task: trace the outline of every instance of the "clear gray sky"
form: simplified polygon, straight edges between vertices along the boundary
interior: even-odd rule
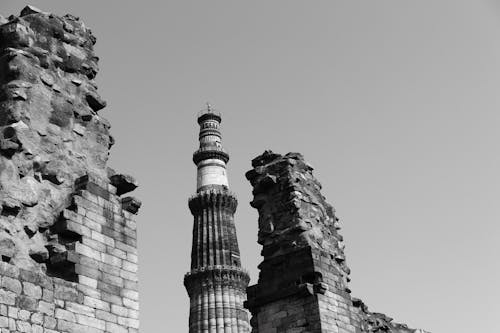
[[[301,152],[316,169],[315,174],[323,185],[325,197],[335,206],[342,223],[354,296],[363,298],[372,311],[384,312],[400,321],[438,333],[499,332],[500,256],[500,2],[491,0],[355,1],[68,1],[32,0],[33,5],[58,14],[71,13],[81,17],[99,38],[96,47],[101,69],[97,79],[101,94],[110,104],[100,113],[111,121],[117,142],[112,150],[111,167],[136,176],[142,185],[135,195],[144,202],[138,219],[139,231],[141,311],[142,332],[187,332],[188,298],[181,281],[189,267],[192,221],[186,200],[195,190],[195,167],[190,160],[197,143],[196,113],[208,100],[223,113],[223,143],[232,156],[229,165],[230,185],[240,198],[236,221],[243,261],[255,284],[260,248],[256,243],[257,213],[248,205],[252,191],[243,174],[250,168],[250,160],[265,149]],[[0,11],[4,16],[21,11],[24,1],[0,0]]]

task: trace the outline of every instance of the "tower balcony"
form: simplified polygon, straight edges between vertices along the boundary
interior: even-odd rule
[[[213,145],[209,145],[211,146],[201,147],[196,151],[193,154],[193,161],[196,165],[197,164],[202,161],[208,159],[217,159],[222,160],[226,164],[229,160],[229,154],[221,147]]]

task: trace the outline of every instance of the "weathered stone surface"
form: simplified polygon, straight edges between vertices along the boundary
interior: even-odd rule
[[[24,16],[32,14],[43,13],[43,14],[47,14],[49,13],[45,13],[39,9],[31,5],[29,5],[22,9],[20,16]]]
[[[140,208],[142,204],[142,202],[137,199],[133,197],[124,197],[126,198],[122,198],[121,202],[122,204],[122,208],[127,211],[132,212],[130,213],[136,214]]]
[[[350,270],[347,266],[344,251],[343,238],[339,233],[339,221],[332,206],[328,204],[320,191],[322,187],[312,174],[313,168],[297,153],[289,153],[284,156],[267,151],[252,161],[253,168],[246,175],[253,187],[254,200],[250,204],[259,211],[259,225],[258,242],[263,245],[262,254],[265,260],[259,265],[260,271],[258,284],[247,288],[248,300],[245,305],[252,313],[251,325],[254,333],[261,332],[369,332],[424,333],[424,331],[411,329],[405,325],[396,323],[390,318],[380,313],[373,313],[359,300],[351,297],[348,285]]]
[[[94,78],[97,73],[97,59],[93,51],[95,39],[88,28],[76,17],[68,15],[61,18],[27,5],[18,17],[0,18],[0,332],[76,332],[95,333],[114,332],[138,332],[138,314],[136,224],[133,218],[140,206],[140,201],[131,197],[123,198],[119,196],[136,188],[138,183],[130,177],[124,177],[118,182],[120,195],[110,179],[116,172],[110,173],[107,164],[109,150],[114,141],[109,133],[110,123],[97,114],[106,104],[98,94]],[[119,314],[111,313],[116,306],[122,310]]]
[[[97,71],[97,59],[93,50],[95,38],[82,22],[72,16],[59,17],[42,11],[32,6],[26,6],[19,17],[12,17],[0,26],[0,65],[3,69],[0,73],[0,200],[1,213],[0,220],[0,240],[9,235],[14,243],[14,249],[9,250],[10,263],[44,270],[41,263],[49,259],[43,249],[50,242],[43,230],[52,226],[71,196],[75,179],[90,172],[105,177],[110,144],[109,123],[100,116],[96,115],[95,111],[104,107],[105,103],[98,94],[93,79]],[[30,235],[26,234],[23,230],[30,230]]]

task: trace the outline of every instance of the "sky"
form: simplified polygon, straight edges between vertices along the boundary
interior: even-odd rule
[[[250,207],[251,187],[243,175],[251,167],[250,160],[269,148],[278,153],[301,152],[314,167],[328,201],[333,204],[341,221],[354,297],[362,298],[372,311],[386,313],[397,321],[436,333],[500,332],[499,316],[500,192],[500,1],[487,0],[271,1],[165,1],[31,0],[31,4],[51,13],[78,15],[97,36],[96,53],[100,58],[99,91],[109,104],[100,114],[111,121],[116,144],[111,151],[110,167],[135,176],[141,185],[134,195],[144,202],[137,219],[140,268],[141,332],[187,332],[189,307],[182,276],[189,270],[192,222],[186,199],[196,191],[196,169],[190,158],[197,145],[198,127],[195,115],[208,101],[223,114],[223,143],[231,157],[228,167],[230,186],[240,200],[235,218],[243,264],[251,273],[251,284],[256,283],[261,256],[257,238],[257,211]],[[1,15],[18,14],[25,4],[18,0],[0,0]]]

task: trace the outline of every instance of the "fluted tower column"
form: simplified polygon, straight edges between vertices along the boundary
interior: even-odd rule
[[[220,127],[221,115],[207,104],[207,109],[201,111],[198,115],[198,122],[200,126],[199,141],[199,148],[193,155],[193,161],[197,167],[197,193],[189,199],[189,207],[194,218],[191,260],[191,271],[185,275],[184,283],[190,298],[189,333],[246,333],[250,331],[248,312],[243,308],[243,303],[246,299],[246,290],[249,280],[249,276],[242,268],[234,221],[234,215],[237,205],[236,197],[229,191],[226,164],[229,160],[229,156],[222,147]]]

